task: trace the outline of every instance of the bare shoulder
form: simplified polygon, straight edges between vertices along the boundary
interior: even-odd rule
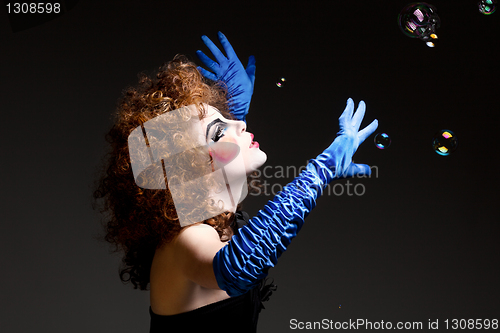
[[[212,227],[208,225],[204,224],[197,224],[195,225],[189,226],[182,229],[176,240],[177,246],[182,247],[193,247],[193,246],[197,248],[206,244],[207,245],[214,244],[212,245],[218,244],[225,245],[220,239],[219,235],[216,230]]]
[[[183,275],[190,280],[204,287],[211,288],[218,288],[213,271],[212,265],[213,259],[218,251],[227,244],[221,241],[218,232],[212,227],[205,224],[198,224],[184,228],[176,238],[173,245],[176,256],[176,262]]]

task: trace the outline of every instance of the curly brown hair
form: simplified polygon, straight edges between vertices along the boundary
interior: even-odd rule
[[[128,146],[128,137],[133,130],[142,124],[162,114],[190,105],[198,106],[200,120],[205,116],[203,103],[217,108],[226,119],[235,119],[229,112],[225,88],[219,84],[210,82],[202,77],[195,64],[178,54],[173,60],[161,66],[153,79],[141,72],[137,86],[125,89],[116,109],[114,124],[106,137],[111,147],[106,159],[103,174],[99,180],[94,193],[95,202],[105,216],[104,226],[105,232],[104,240],[114,245],[114,252],[124,251],[120,273],[120,278],[124,283],[131,282],[135,289],[147,290],[150,280],[150,268],[156,249],[165,243],[171,241],[181,230],[171,193],[167,190],[144,189],[136,185],[132,170]],[[234,219],[234,213],[227,211],[202,222],[215,228],[222,240],[225,236],[225,232]]]

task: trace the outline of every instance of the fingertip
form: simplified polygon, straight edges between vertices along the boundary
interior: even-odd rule
[[[200,50],[196,51],[196,54],[199,59],[204,62],[204,60],[208,57]]]
[[[366,175],[370,175],[371,171],[369,166],[365,164],[361,164],[351,163],[344,173],[344,177],[349,178],[354,177],[358,177]]]
[[[209,43],[210,45],[211,40],[205,35],[204,34],[201,38],[204,44],[208,46]]]
[[[358,109],[360,110],[364,110],[362,111],[366,110],[366,103],[365,105],[364,101],[360,101],[358,105]]]
[[[358,168],[357,176],[366,175],[371,175],[371,169],[369,165],[363,164],[357,164]]]
[[[347,113],[351,113],[351,115],[354,110],[354,103],[352,99],[350,97],[347,101],[346,107],[344,111],[347,117]]]

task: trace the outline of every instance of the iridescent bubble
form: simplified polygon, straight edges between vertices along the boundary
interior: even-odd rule
[[[284,87],[285,83],[286,83],[286,79],[283,77],[282,77],[278,79],[276,83],[276,84],[279,88]]]
[[[424,41],[430,48],[435,46],[432,40],[439,39],[436,33],[436,29],[440,27],[440,19],[434,6],[423,2],[409,4],[405,7],[403,9],[398,16],[398,23],[402,32],[409,37],[414,38],[418,38]]]
[[[385,149],[389,147],[391,143],[391,140],[388,134],[384,133],[379,133],[375,136],[374,141],[374,142],[377,148],[381,149]]]
[[[434,136],[432,143],[433,148],[436,153],[443,156],[448,156],[457,148],[458,142],[456,135],[452,131],[448,130],[442,130],[437,133]]]
[[[425,43],[427,44],[426,45],[429,47],[435,47],[435,44],[433,42],[429,41]]]
[[[489,15],[495,12],[497,7],[497,0],[482,0],[478,2],[479,10],[479,12],[485,15]]]

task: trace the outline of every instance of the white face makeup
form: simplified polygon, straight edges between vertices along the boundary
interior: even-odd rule
[[[206,105],[207,116],[201,120],[201,124],[207,143],[212,149],[210,149],[214,161],[229,166],[231,165],[230,161],[238,154],[238,149],[233,145],[239,146],[239,152],[242,155],[244,163],[244,170],[227,170],[233,174],[247,175],[264,164],[267,159],[267,155],[259,148],[259,144],[253,140],[254,137],[252,133],[246,132],[246,126],[245,122],[236,120],[230,120],[225,118],[214,107]]]
[[[262,165],[267,159],[266,154],[260,150],[251,133],[246,132],[245,122],[226,119],[214,107],[204,104],[206,117],[199,121],[197,106],[191,105],[159,115],[133,130],[128,139],[129,151],[135,181],[138,186],[147,189],[170,189],[180,223],[182,227],[221,214],[204,209],[206,201],[211,199],[221,210],[234,212],[238,203],[247,196],[246,176]],[[210,163],[209,153],[212,157],[212,163]],[[192,193],[188,197],[183,194]]]

